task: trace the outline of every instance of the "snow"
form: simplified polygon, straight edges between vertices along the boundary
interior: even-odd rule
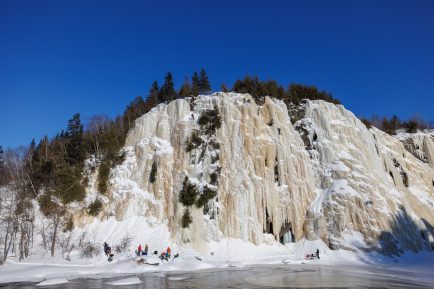
[[[335,162],[329,165],[328,168],[332,170],[333,171],[338,171],[349,172],[350,170],[343,162],[339,161],[335,161]]]
[[[400,258],[390,258],[374,253],[367,253],[360,250],[330,250],[325,243],[320,240],[309,240],[303,239],[297,242],[284,245],[270,240],[270,244],[263,244],[257,245],[237,239],[223,239],[218,242],[210,242],[206,252],[198,252],[189,246],[181,246],[171,245],[173,255],[179,253],[179,257],[168,262],[159,260],[156,256],[152,255],[145,258],[148,263],[158,262],[160,266],[155,266],[143,264],[139,265],[132,253],[115,254],[114,262],[108,263],[105,256],[91,259],[91,263],[86,264],[80,259],[73,258],[72,262],[56,264],[53,259],[45,263],[29,262],[21,263],[9,259],[0,271],[0,283],[19,281],[25,281],[38,282],[45,279],[40,285],[61,284],[75,278],[105,278],[119,274],[137,274],[157,272],[183,272],[187,271],[223,269],[236,267],[240,268],[257,265],[306,264],[331,265],[341,266],[347,264],[356,265],[379,264],[392,264],[404,270],[410,270],[414,264],[423,264],[424,270],[434,270],[433,253],[425,252],[417,254],[407,254]],[[347,231],[343,233],[345,244],[357,247],[363,247],[364,243],[362,236],[359,232]],[[136,277],[127,277],[106,284],[115,286],[141,284],[141,280]],[[303,259],[306,254],[314,254],[318,248],[320,252],[320,259],[310,260]],[[150,251],[162,248],[150,246]],[[183,280],[183,277],[171,277],[175,280]]]
[[[339,152],[338,153],[338,157],[342,158],[343,159],[353,160],[354,159],[351,155],[351,154],[344,150],[343,150]],[[352,147],[354,148],[354,144]]]
[[[146,244],[155,250],[161,251],[166,248],[169,243],[170,237],[166,224],[155,218],[137,217],[129,217],[122,221],[118,221],[115,217],[111,217],[104,221],[101,221],[96,219],[83,230],[77,230],[76,234],[79,235],[83,232],[87,232],[88,235],[95,236],[95,241],[102,246],[103,242],[107,242],[111,245],[120,244],[123,238],[127,237],[131,238],[131,246],[127,249],[131,252],[134,252],[139,244],[145,245]]]
[[[434,209],[434,198],[430,198],[429,194],[428,193],[416,187],[412,186],[410,186],[409,189],[409,191],[413,194],[429,207],[433,209]]]
[[[332,185],[326,190],[316,189],[317,195],[316,199],[311,203],[310,211],[316,214],[321,213],[323,207],[323,203],[331,200],[331,195],[336,194],[347,195],[359,197],[361,195],[348,184],[348,180],[344,179],[339,179],[334,181]]]
[[[342,194],[347,194],[353,196],[359,196],[361,195],[348,184],[348,180],[344,179],[339,179],[335,181],[332,186],[329,190],[333,193]]]
[[[53,279],[48,279],[37,284],[36,286],[50,286],[55,285],[68,283],[68,280],[64,278],[55,278]]]
[[[316,213],[314,214],[319,214],[322,210],[322,203],[326,201],[328,197],[328,191],[319,189],[317,187],[316,192],[317,196],[313,202],[312,203],[310,209],[310,211]]]
[[[173,148],[168,140],[161,139],[157,137],[154,137],[152,140],[153,145],[156,147],[156,155],[167,154],[173,154]]]
[[[347,230],[342,233],[342,237],[341,244],[348,248],[360,249],[368,247],[367,246],[367,245],[362,234],[359,232],[351,230]]]

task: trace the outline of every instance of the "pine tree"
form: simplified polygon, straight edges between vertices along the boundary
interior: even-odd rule
[[[2,147],[0,144],[0,169],[3,168],[5,162],[4,159],[4,152]]]
[[[66,147],[68,161],[71,165],[75,165],[80,163],[84,160],[85,156],[85,152],[83,142],[83,126],[80,120],[80,114],[78,113],[73,116],[73,118],[68,121],[68,126],[65,134],[69,141]]]
[[[5,164],[4,153],[2,146],[0,144],[0,185],[6,184],[8,181],[8,177],[7,177]]]
[[[123,118],[124,120],[124,125],[125,131],[128,131],[134,124],[136,119],[142,115],[146,112],[145,106],[146,106],[141,96],[137,96],[127,107],[124,112]]]
[[[149,91],[148,98],[153,104],[157,104],[159,103],[159,99],[160,89],[157,81],[155,80],[152,84],[150,89]]]
[[[180,89],[179,94],[182,97],[186,97],[192,95],[192,91],[189,79],[187,78],[189,77],[185,77],[184,83],[182,85]]]
[[[414,120],[409,120],[409,121],[405,123],[406,131],[408,133],[416,133],[418,128],[418,123]]]
[[[392,129],[394,130],[398,129],[401,125],[401,121],[399,119],[396,115],[393,115],[390,121]]]
[[[81,125],[80,114],[78,113],[74,115],[73,116],[68,122],[67,130],[66,131],[65,135],[68,137],[74,137],[79,135],[82,134],[83,130],[83,126]]]
[[[209,81],[208,76],[205,70],[202,68],[200,72],[199,80],[198,84],[199,88],[199,93],[202,94],[207,94],[211,92],[211,85]]]
[[[391,135],[396,135],[396,130],[401,126],[401,122],[397,116],[395,115],[394,114],[390,120],[386,119],[388,118],[383,118],[381,125],[382,130]]]
[[[37,147],[37,157],[42,161],[48,162],[49,146],[49,143],[48,136],[45,135],[39,142],[38,146]]]
[[[193,183],[190,182],[188,177],[186,176],[184,179],[182,188],[179,194],[179,200],[183,205],[187,206],[191,206],[195,203],[197,195],[199,194],[197,186]]]
[[[192,76],[192,94],[193,96],[197,96],[199,93],[199,77],[196,71],[195,71]]]
[[[223,83],[221,85],[221,91],[226,93],[230,91],[229,90],[227,86]]]
[[[182,228],[188,228],[189,226],[193,221],[190,213],[188,209],[187,208],[183,215],[181,219],[181,222]]]
[[[26,154],[26,164],[25,164],[29,172],[33,172],[33,166],[32,168],[33,163],[33,159],[36,151],[36,144],[34,138],[33,138],[30,144]]]
[[[176,92],[174,88],[173,77],[171,73],[169,72],[168,72],[165,77],[165,81],[161,89],[160,98],[160,102],[167,102],[171,101],[175,98],[176,94]]]
[[[33,154],[33,152],[34,152],[36,148],[35,140],[33,137],[32,140],[29,146],[29,153]]]
[[[154,161],[152,165],[151,171],[149,179],[150,183],[154,183],[156,180],[157,168],[158,170],[157,165],[157,163]]]

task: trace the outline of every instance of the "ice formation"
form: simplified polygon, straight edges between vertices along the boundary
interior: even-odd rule
[[[401,134],[397,137],[391,136],[375,128],[369,129],[352,113],[341,106],[322,101],[305,101],[288,109],[283,101],[267,97],[262,105],[257,105],[249,94],[217,93],[193,98],[178,99],[166,104],[161,104],[137,120],[134,128],[129,132],[124,149],[126,161],[111,171],[109,195],[105,200],[104,209],[98,218],[103,221],[113,217],[120,221],[140,217],[145,226],[165,226],[171,239],[179,243],[188,243],[199,250],[209,243],[225,238],[237,238],[257,244],[270,242],[270,233],[278,243],[292,242],[304,239],[321,239],[331,248],[345,248],[349,246],[344,237],[350,231],[362,235],[364,249],[392,253],[433,249],[434,201],[434,138],[432,133]],[[185,208],[178,199],[185,175],[200,189],[207,185],[217,189],[217,195],[202,208],[191,206],[190,210],[193,221],[189,228],[182,228],[181,221]],[[186,144],[193,131],[199,128],[198,119],[203,111],[217,108],[223,122],[210,138],[201,136],[205,143],[202,147],[187,151]],[[91,217],[77,213],[75,222],[84,227],[93,221]],[[150,183],[150,174],[154,162],[157,166],[156,181]],[[211,173],[218,171],[218,184],[211,185]],[[88,190],[93,194],[95,189],[91,186]]]

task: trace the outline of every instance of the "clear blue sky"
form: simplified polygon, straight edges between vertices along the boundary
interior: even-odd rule
[[[68,119],[78,111],[85,118],[95,114],[117,115],[136,95],[145,95],[153,79],[161,81],[166,71],[173,72],[177,85],[188,75],[203,66],[208,72],[215,91],[221,83],[232,84],[234,80],[248,74],[277,80],[285,85],[294,82],[310,84],[331,92],[348,108],[358,115],[370,116],[374,114],[390,116],[394,113],[405,119],[417,113],[429,120],[434,120],[434,1],[300,1],[127,1],[66,1],[39,1],[0,0],[0,143],[5,147],[13,147],[30,142],[33,137],[39,139],[45,134],[51,137],[65,127]]]

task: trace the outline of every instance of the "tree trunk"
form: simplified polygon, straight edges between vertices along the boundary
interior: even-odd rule
[[[9,223],[8,226],[7,226],[5,235],[4,240],[4,245],[3,254],[1,262],[2,264],[6,261],[9,249],[8,246],[9,227]]]
[[[51,257],[54,257],[55,248],[57,236],[57,232],[59,223],[59,218],[60,217],[56,216],[53,218],[54,224],[54,229],[52,238],[51,251]]]

